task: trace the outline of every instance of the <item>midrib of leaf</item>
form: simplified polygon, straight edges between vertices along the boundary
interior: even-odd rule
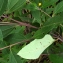
[[[36,36],[34,34],[33,38],[35,36],[36,37],[39,36],[45,32],[43,31],[42,33],[36,35]],[[40,29],[42,29],[48,26],[53,26],[53,24],[51,24],[49,25],[44,26]],[[51,30],[50,28],[49,32]],[[55,23],[54,22],[54,24],[55,24]],[[55,27],[55,26],[54,25],[54,27]],[[47,31],[47,33],[48,33],[48,32]]]
[[[55,25],[61,23],[59,22],[57,23],[49,24],[42,27],[42,28],[45,27],[52,25]],[[61,22],[62,24],[63,22],[63,21]]]
[[[61,22],[59,21],[59,22],[51,24],[45,25],[41,28],[44,28],[48,26],[52,26],[55,25]],[[44,31],[41,33],[36,35],[35,37],[39,36],[44,33]],[[63,21],[61,21],[62,24],[63,22]],[[55,27],[56,26],[54,26],[54,27]],[[50,31],[50,30],[49,29],[49,31]],[[48,33],[48,32],[47,31],[47,33]]]
[[[42,27],[43,28],[48,27],[46,26],[51,26],[55,25],[59,23],[61,23],[59,22],[57,23],[49,24]],[[39,36],[44,33],[44,31],[41,33],[36,35],[35,37]],[[61,22],[62,23],[63,23],[63,21]],[[54,27],[55,27],[56,26],[54,26]],[[47,31],[47,33],[48,33],[48,32]]]
[[[60,10],[63,6],[61,5],[62,6],[58,9],[57,10],[55,13],[54,14],[59,11],[58,10]],[[61,3],[62,3],[62,2],[61,1]]]
[[[14,7],[16,3],[17,5],[18,0],[17,2],[13,5]],[[11,5],[11,4],[12,3],[8,4]],[[12,7],[9,9],[10,10]]]
[[[11,11],[13,7],[16,6],[19,1],[10,9]],[[23,5],[24,1],[20,3],[22,4],[21,7]],[[13,10],[14,11],[17,9]]]
[[[14,58],[16,62],[17,63],[18,63],[12,52],[13,51],[10,51]]]

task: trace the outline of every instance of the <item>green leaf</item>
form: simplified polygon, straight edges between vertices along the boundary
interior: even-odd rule
[[[31,42],[19,51],[17,54],[23,58],[28,59],[35,59],[39,58],[39,57],[41,54],[41,52],[42,54],[44,50],[51,45],[54,41],[55,40],[51,37],[52,36],[48,34],[46,35],[41,39],[36,39]]]
[[[16,26],[12,25],[0,25],[0,29],[2,30],[3,38],[7,37],[11,32],[14,28]]]
[[[0,30],[0,41],[3,41],[3,35],[1,29]]]
[[[23,35],[20,31],[19,33],[15,33],[10,35],[5,39],[11,44],[18,42],[20,42],[24,40],[27,40],[31,38],[31,34]]]
[[[23,6],[26,2],[26,0],[8,0],[8,7],[7,5],[8,9],[8,12],[12,12],[17,10]]]
[[[7,63],[7,61],[5,59],[1,58],[0,59],[0,63]]]
[[[56,26],[54,25],[55,26],[49,25],[48,26],[44,26],[40,29],[36,31],[33,37],[36,38],[41,38],[42,37],[49,32]]]
[[[41,3],[43,3],[42,7],[45,8],[46,8],[51,5],[55,4],[58,0],[45,0]]]
[[[9,0],[0,0],[0,16],[3,14],[6,9],[8,1]]]
[[[60,4],[59,2],[55,8],[53,13],[56,14],[63,11],[63,1],[60,2]]]
[[[11,44],[18,42],[20,42],[24,40],[27,40],[31,38],[31,34],[29,33],[26,35],[24,35],[24,33],[25,27],[21,26],[23,27],[19,26],[16,26],[15,31],[14,29],[14,33],[13,33],[6,38],[6,41],[10,43]]]
[[[25,5],[25,9],[27,9],[31,11],[34,11],[38,9],[36,4],[34,3],[30,3]]]
[[[63,22],[63,16],[61,16],[57,15],[57,16],[50,18],[44,23],[44,26],[46,26],[53,25],[51,26],[62,24]]]
[[[42,28],[36,31],[33,37],[36,38],[41,38],[42,37],[49,32],[54,28],[58,26],[58,25],[63,23],[63,16],[58,16],[60,15],[50,18],[44,23]]]
[[[34,10],[36,11],[32,11],[32,15],[36,21],[36,22],[41,23],[41,14],[39,10]]]
[[[0,25],[0,29],[3,31],[10,29],[15,26],[11,25]]]
[[[2,48],[8,45],[7,44],[5,41],[4,41],[0,41],[0,48]],[[0,52],[2,52],[2,56],[6,56],[4,55],[8,54],[8,49],[4,49]]]
[[[0,10],[1,10],[4,0],[0,0]]]
[[[49,57],[52,63],[63,63],[63,57],[57,56],[59,55],[52,54],[51,53]]]
[[[9,63],[25,63],[25,61],[24,61],[18,56],[17,56],[15,52],[11,50],[10,52],[9,59]]]
[[[8,0],[8,10],[10,7],[10,9],[20,0]]]

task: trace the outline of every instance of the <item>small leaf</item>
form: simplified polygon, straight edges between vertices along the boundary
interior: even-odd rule
[[[43,51],[54,42],[54,40],[48,33],[46,36],[45,34],[45,37],[41,39],[36,39],[31,42],[19,51],[17,54],[23,58],[28,59],[36,59],[40,57],[38,56],[42,55],[40,54],[44,52]]]
[[[41,14],[39,10],[34,10],[36,11],[32,11],[32,15],[38,23],[41,23]]]
[[[17,56],[15,52],[11,50],[10,52],[9,59],[9,63],[24,63],[26,61],[22,60],[19,56]]]

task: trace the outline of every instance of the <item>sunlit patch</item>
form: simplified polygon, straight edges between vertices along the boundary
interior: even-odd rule
[[[41,3],[37,4],[40,6],[43,4]]]
[[[20,50],[17,54],[18,55],[25,59],[38,59],[39,57],[47,47],[48,47],[56,40],[54,39],[53,39],[51,35],[48,34],[43,37],[44,38],[39,39],[35,39],[28,44]]]

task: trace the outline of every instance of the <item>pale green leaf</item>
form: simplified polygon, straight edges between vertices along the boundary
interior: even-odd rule
[[[19,51],[17,54],[23,58],[28,59],[35,59],[40,58],[38,57],[42,54],[40,53],[44,53],[42,52],[55,41],[54,40],[51,36],[52,35],[47,34],[46,36],[45,34],[45,37],[41,39],[36,39],[31,42]]]

